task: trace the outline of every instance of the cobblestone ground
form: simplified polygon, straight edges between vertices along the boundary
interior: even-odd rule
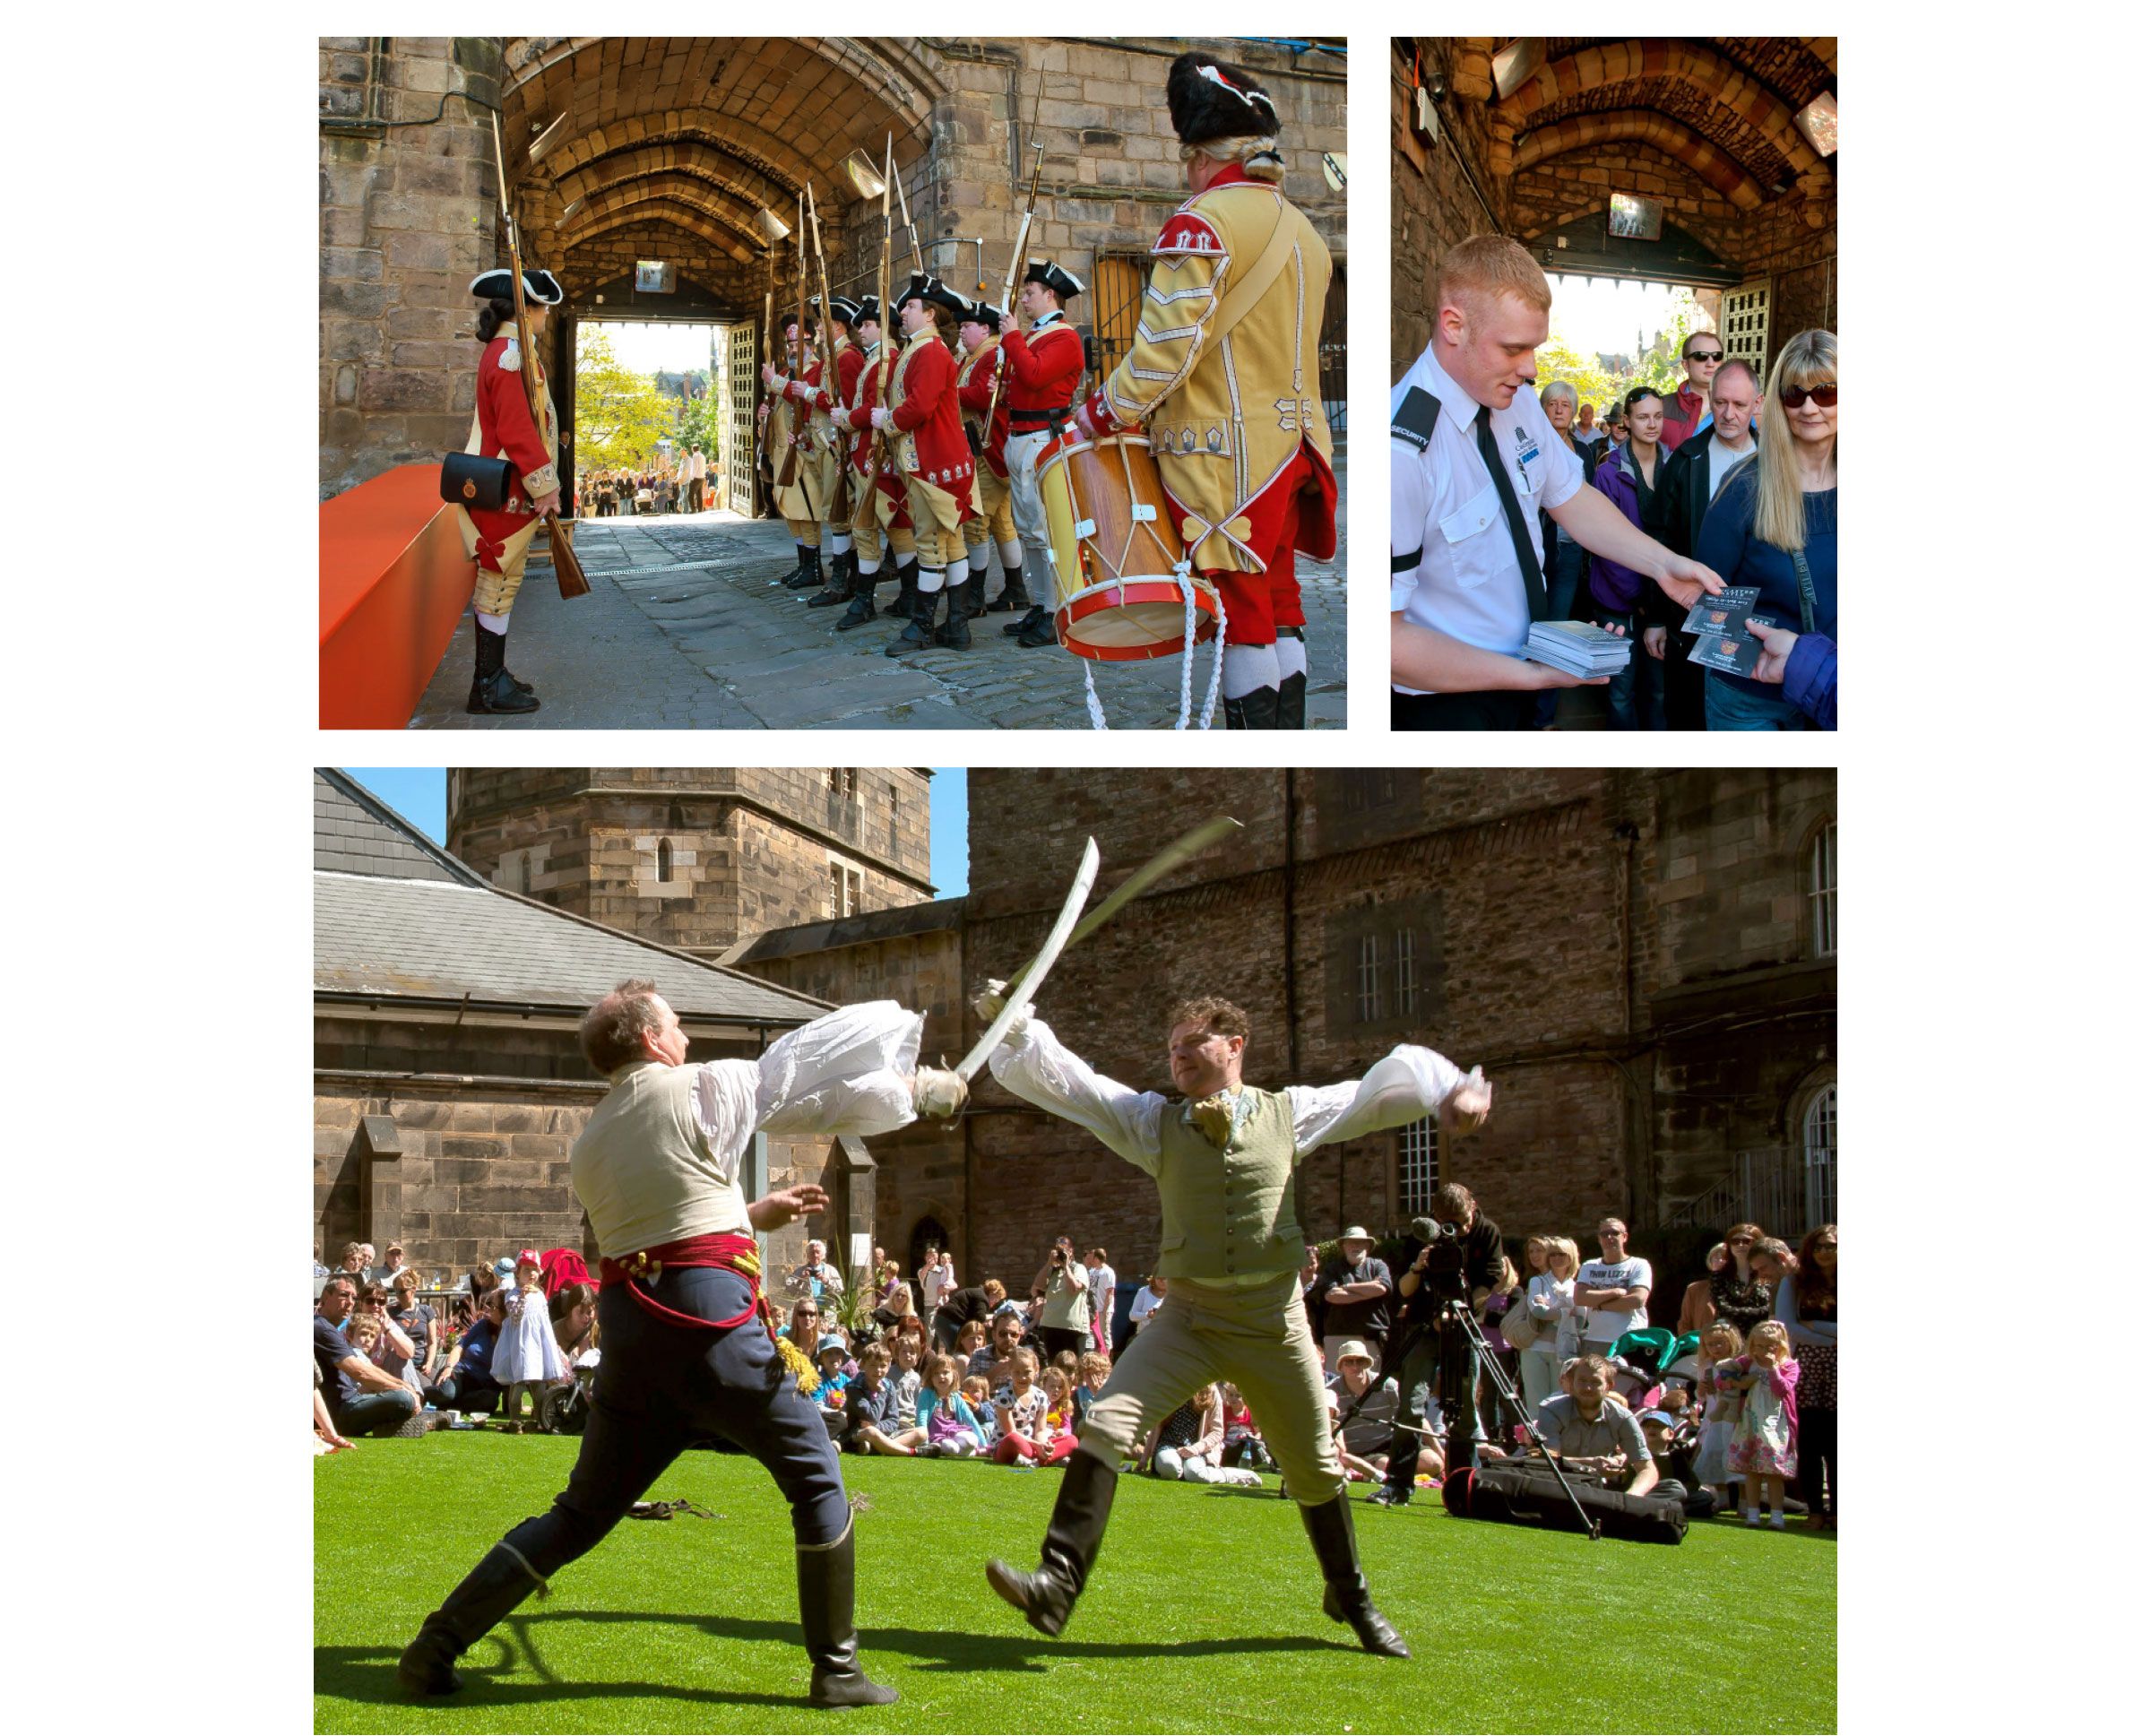
[[[1006,615],[974,621],[970,651],[931,650],[891,659],[882,652],[902,624],[881,619],[845,635],[834,632],[840,609],[808,609],[808,592],[782,589],[794,550],[782,521],[748,521],[715,512],[694,516],[584,521],[575,537],[592,594],[564,604],[544,568],[526,583],[514,616],[508,667],[540,693],[541,710],[523,717],[475,717],[463,711],[472,670],[471,627],[466,616],[411,721],[418,729],[708,728],[1089,728],[1079,661],[1053,647],[1024,650],[998,631]],[[1339,498],[1339,553],[1330,563],[1300,562],[1311,675],[1308,708],[1309,728],[1343,728],[1345,630],[1343,502]],[[1098,667],[1095,682],[1112,728],[1171,728],[1178,713],[1180,657]],[[1196,653],[1194,713],[1198,716],[1214,652],[1206,645]],[[885,578],[881,600],[896,594]]]

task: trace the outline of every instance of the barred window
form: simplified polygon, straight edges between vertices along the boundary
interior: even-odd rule
[[[1810,942],[1812,956],[1821,957],[1833,956],[1837,949],[1836,825],[1834,817],[1825,823],[1815,834],[1810,847],[1808,868],[1808,894],[1810,914]]]
[[[1438,1118],[1429,1117],[1400,1129],[1397,1139],[1398,1216],[1404,1218],[1431,1215],[1435,1191],[1439,1183]]]
[[[1385,937],[1370,932],[1360,939],[1358,1016],[1361,1023],[1378,1023],[1386,1015],[1383,991]]]
[[[833,918],[846,917],[858,912],[863,888],[863,875],[861,871],[833,859],[830,864],[829,915]]]
[[[1393,948],[1395,990],[1394,1013],[1395,1016],[1407,1018],[1416,1015],[1418,997],[1413,931],[1407,928],[1395,931]]]
[[[1810,1104],[1803,1118],[1803,1138],[1807,1220],[1810,1228],[1837,1221],[1836,1161],[1836,1086],[1834,1082],[1818,1092]]]

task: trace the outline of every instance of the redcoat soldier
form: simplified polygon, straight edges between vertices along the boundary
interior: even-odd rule
[[[1001,320],[998,311],[982,301],[965,309],[957,331],[965,354],[958,368],[958,400],[975,462],[974,514],[964,523],[970,564],[968,615],[1017,609],[1027,601],[1024,583],[1023,547],[1016,531],[1004,447],[1008,435],[1009,417],[1002,355],[995,339]],[[982,603],[985,580],[997,550],[1003,573],[1002,593],[989,605]],[[991,428],[985,426],[990,402]]]
[[[828,449],[816,447],[810,413],[806,407],[821,381],[821,363],[795,312],[777,316],[784,364],[782,368],[765,364],[764,383],[788,401],[787,436],[798,453],[792,485],[775,490],[776,504],[794,538],[797,558],[795,569],[782,580],[787,588],[802,589],[825,583],[820,557],[821,524],[827,500],[834,490],[834,458]],[[782,465],[782,452],[772,437],[772,463]],[[776,427],[777,411],[772,411],[771,426]]]
[[[1335,553],[1335,488],[1319,382],[1319,335],[1332,263],[1323,238],[1283,194],[1278,111],[1249,73],[1205,53],[1187,52],[1172,63],[1166,96],[1193,196],[1168,219],[1153,247],[1153,263],[1135,345],[1076,417],[1088,434],[1145,425],[1193,566],[1219,588],[1228,615],[1223,682],[1229,729],[1304,728],[1307,663],[1295,552],[1326,560]]]
[[[809,607],[825,607],[846,600],[851,596],[851,574],[856,563],[852,535],[853,490],[842,486],[849,479],[851,442],[848,429],[838,428],[834,420],[852,404],[866,359],[852,333],[859,316],[859,304],[846,297],[832,296],[828,327],[834,332],[834,374],[827,366],[816,367],[812,380],[790,382],[785,390],[803,405],[810,419],[809,436],[816,453],[817,471],[826,477],[822,527],[832,550],[828,583],[808,600]]]
[[[974,466],[962,428],[953,358],[939,334],[935,308],[961,313],[967,305],[931,273],[915,273],[899,295],[895,309],[905,341],[891,372],[887,404],[853,411],[853,426],[869,426],[889,435],[905,490],[919,569],[909,625],[885,650],[894,656],[937,643],[959,649],[969,643],[968,631],[960,614],[952,614],[947,634],[936,635],[935,618],[946,574],[952,569],[969,574],[961,524],[972,514]]]
[[[875,618],[874,592],[884,561],[884,546],[897,568],[900,584],[895,610],[908,618],[918,568],[911,521],[903,485],[895,471],[892,444],[881,441],[871,427],[871,412],[882,403],[886,372],[881,308],[877,297],[861,298],[855,326],[860,342],[862,365],[852,393],[835,419],[841,430],[849,431],[854,549],[851,606],[837,625],[837,631],[849,631]]]
[[[466,553],[477,559],[478,572],[473,597],[475,672],[466,710],[476,714],[520,714],[536,711],[540,703],[530,686],[516,679],[504,666],[510,613],[522,583],[529,547],[544,516],[558,514],[562,500],[557,468],[558,424],[540,359],[537,367],[542,399],[542,427],[533,419],[515,324],[511,270],[498,269],[478,275],[470,291],[487,304],[479,314],[478,335],[486,347],[480,361],[468,453],[510,459],[515,471],[506,499],[499,511],[456,508]],[[549,272],[524,267],[524,298],[533,345],[542,338],[550,307],[564,300],[563,288]]]
[[[1009,434],[1004,449],[1015,516],[1037,600],[1022,620],[1009,627],[1023,645],[1037,647],[1057,643],[1051,618],[1055,596],[1048,558],[1049,531],[1034,466],[1039,453],[1075,408],[1084,366],[1082,339],[1065,317],[1065,304],[1084,289],[1082,281],[1051,260],[1030,260],[1017,298],[1017,317],[1003,315],[1000,328],[1009,402]],[[1024,600],[1019,594],[1007,601],[1011,609]]]

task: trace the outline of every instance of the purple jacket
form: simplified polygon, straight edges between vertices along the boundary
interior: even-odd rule
[[[1641,488],[1629,446],[1622,444],[1600,460],[1590,484],[1611,500],[1633,526],[1643,530]],[[1599,609],[1611,615],[1632,612],[1645,587],[1654,582],[1602,556],[1591,556],[1590,592]],[[1666,451],[1661,446],[1654,471],[1654,483],[1663,483]]]

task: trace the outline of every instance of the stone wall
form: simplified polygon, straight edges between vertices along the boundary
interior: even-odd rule
[[[393,38],[385,54],[372,37],[320,39],[320,204],[319,494],[324,499],[399,463],[434,460],[464,444],[473,402],[474,306],[466,286],[496,259],[496,179],[488,112],[499,102],[499,46],[492,38]]]
[[[661,944],[713,958],[744,937],[830,914],[833,857],[859,872],[857,910],[875,911],[918,902],[928,894],[927,775],[905,769],[854,770],[851,793],[832,791],[826,768],[519,770],[462,767],[452,778],[448,838],[450,850],[497,884]]]
[[[1486,100],[1491,94],[1490,39],[1424,37],[1393,39],[1389,65],[1392,143],[1391,312],[1391,378],[1401,376],[1431,334],[1435,266],[1444,253],[1472,234],[1506,230],[1507,223],[1482,203],[1500,196],[1489,166],[1493,118]],[[1410,127],[1416,48],[1418,80],[1430,88],[1438,82],[1455,95],[1435,104],[1450,142],[1425,144]]]

